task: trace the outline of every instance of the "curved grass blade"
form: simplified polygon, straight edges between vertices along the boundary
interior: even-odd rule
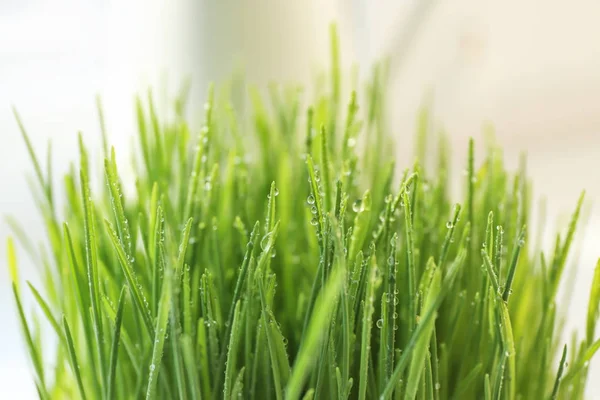
[[[586,340],[588,344],[592,343],[595,332],[599,312],[600,304],[600,258],[597,262],[594,272],[590,294],[588,306],[586,325]]]
[[[50,307],[46,301],[42,297],[35,287],[27,280],[27,284],[43,312],[46,317],[57,334],[60,340],[64,340],[64,336],[63,332],[58,323],[52,314]]]
[[[553,390],[551,396],[550,395],[551,400],[556,400],[558,397],[560,383],[563,372],[565,367],[567,351],[567,345],[565,344],[563,348],[563,350],[557,374],[553,388]]]
[[[598,340],[591,344],[579,358],[579,359],[575,365],[569,369],[569,371],[562,380],[565,381],[569,381],[575,377],[576,377],[579,372],[584,369],[595,354],[600,348],[600,338]]]
[[[65,334],[66,341],[72,369],[76,379],[80,395],[82,400],[86,400],[86,396],[85,387],[81,378],[79,362],[78,362],[71,332],[66,318],[64,315],[62,321]]]
[[[473,387],[473,384],[476,380],[481,372],[483,368],[483,363],[479,363],[463,378],[462,378],[460,383],[454,392],[453,398],[458,400],[464,398],[463,395],[467,390]],[[488,380],[486,374],[486,383]]]

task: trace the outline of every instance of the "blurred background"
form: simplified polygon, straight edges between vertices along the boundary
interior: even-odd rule
[[[436,129],[445,129],[451,137],[455,175],[460,176],[470,135],[481,141],[483,123],[492,122],[499,142],[504,146],[508,165],[515,165],[521,151],[527,151],[530,175],[535,182],[535,195],[548,197],[548,223],[564,224],[564,216],[574,208],[580,189],[587,189],[589,204],[585,227],[580,230],[580,256],[572,263],[576,273],[574,290],[563,293],[569,304],[568,328],[583,327],[591,277],[600,249],[600,208],[592,206],[600,199],[600,38],[600,2],[589,0],[503,0],[400,0],[307,0],[300,2],[269,0],[238,1],[184,0],[1,0],[0,7],[0,214],[17,217],[36,241],[45,237],[24,177],[33,172],[10,108],[16,105],[39,153],[44,154],[47,140],[52,139],[56,176],[67,168],[76,150],[76,133],[82,131],[91,147],[100,140],[94,98],[102,95],[111,142],[118,148],[130,147],[134,130],[133,95],[152,87],[161,92],[172,93],[186,77],[193,77],[192,105],[199,105],[208,81],[226,78],[234,68],[243,68],[249,80],[262,84],[272,81],[307,82],[329,61],[328,25],[336,20],[341,38],[343,67],[358,62],[363,73],[382,55],[390,55],[389,121],[397,140],[400,166],[411,162],[412,136],[417,111],[425,100],[432,111]],[[10,231],[4,222],[0,226],[0,321],[0,398],[36,399],[18,326],[5,261],[5,239]],[[20,251],[21,276],[36,282],[36,268]],[[589,379],[589,398],[600,398],[600,381]],[[600,373],[600,363],[596,357],[591,376]]]

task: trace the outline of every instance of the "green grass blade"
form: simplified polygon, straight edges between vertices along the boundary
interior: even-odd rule
[[[558,397],[561,378],[562,377],[566,362],[567,349],[567,345],[566,344],[564,345],[562,354],[559,366],[556,377],[551,396],[550,395],[551,400],[556,400]]]
[[[495,294],[500,295],[501,292],[499,283],[490,259],[486,250],[482,249],[481,251],[481,255],[484,262],[485,267],[487,271],[488,276],[490,279],[491,284]]]
[[[424,321],[420,324],[427,324],[422,329],[420,336],[416,340],[412,353],[411,365],[410,365],[404,400],[411,400],[415,399],[425,363],[431,336],[433,332],[435,319],[431,318],[426,322]],[[439,295],[441,286],[441,270],[437,269],[434,274],[432,281],[428,290],[423,308],[425,310],[431,309]]]
[[[329,321],[333,306],[337,299],[342,288],[345,277],[342,271],[335,269],[331,273],[325,286],[321,291],[317,299],[313,313],[310,320],[302,346],[298,352],[294,366],[293,366],[286,390],[286,400],[292,400],[299,399],[304,385],[305,380],[314,361],[313,356],[318,348],[323,337],[325,327],[329,325]]]
[[[121,291],[119,298],[115,320],[113,338],[111,348],[107,381],[107,387],[105,397],[106,400],[114,399],[114,392],[116,384],[116,373],[118,358],[118,352],[121,333],[121,326],[123,318],[123,311],[125,302],[125,298],[127,294],[127,288],[125,285]]]
[[[170,269],[165,272],[165,279],[163,282],[157,318],[156,321],[154,343],[152,353],[151,363],[149,367],[149,372],[146,396],[147,400],[157,398],[157,394],[156,390],[160,371],[162,363],[164,343],[167,332],[167,326],[171,305],[171,296],[172,284],[170,280],[172,279],[172,273]]]
[[[7,254],[9,271],[11,276],[13,293],[17,307],[19,318],[26,343],[34,367],[36,379],[36,385],[41,398],[46,399],[50,398],[46,390],[46,389],[43,365],[43,361],[37,347],[36,346],[23,309],[19,287],[17,268],[16,254],[13,241],[9,238],[7,241]]]
[[[479,363],[463,378],[454,393],[454,399],[459,399],[464,398],[463,396],[466,391],[472,388],[473,385],[476,381],[483,368],[483,364]],[[486,374],[486,382],[490,381],[488,380]],[[487,399],[487,393],[486,396]]]
[[[381,395],[381,399],[389,399],[395,387],[395,382],[398,381],[408,365],[408,363],[411,358],[417,342],[427,327],[430,320],[434,320],[440,305],[447,294],[451,289],[455,277],[466,258],[466,251],[462,250],[453,263],[443,281],[437,297],[431,306],[423,313],[418,326],[413,332],[397,364],[391,377]]]
[[[223,392],[224,392],[223,398],[227,399],[231,398],[234,373],[236,369],[237,361],[238,346],[241,338],[242,329],[240,323],[240,302],[238,301],[235,305],[228,348]]]
[[[508,302],[509,297],[512,292],[512,285],[516,270],[518,262],[521,249],[524,245],[526,229],[526,227],[524,226],[518,236],[514,247],[511,259],[511,263],[509,268],[507,277],[506,282],[502,296],[503,302]]]
[[[197,369],[198,364],[191,338],[188,334],[185,334],[180,338],[185,370],[187,374],[190,397],[193,400],[202,400],[202,393],[200,383],[200,377],[198,376]]]
[[[80,175],[82,196],[82,201],[84,208],[84,217],[85,255],[90,299],[96,343],[96,353],[102,378],[102,387],[106,389],[106,364],[105,355],[103,347],[104,341],[104,336],[101,310],[99,306],[99,295],[98,268],[97,264],[98,260],[97,248],[94,204],[91,196],[87,171],[87,155],[80,135],[80,145],[82,162],[82,166]]]
[[[70,358],[71,368],[75,376],[80,395],[82,400],[86,400],[87,396],[86,397],[85,387],[83,383],[80,371],[80,365],[78,361],[71,332],[66,318],[64,315],[62,320],[69,356]]]
[[[116,163],[116,158],[114,148],[111,148],[111,159],[105,159],[105,173],[109,189],[111,203],[116,223],[117,230],[121,241],[124,245],[128,257],[133,258],[130,229],[128,221],[124,211],[123,200],[123,196],[120,185]]]
[[[239,372],[233,386],[231,393],[231,397],[230,397],[232,400],[237,399],[243,398],[243,387],[244,377],[245,367],[242,367]]]
[[[517,380],[516,373],[516,354],[512,326],[507,304],[503,302],[499,302],[500,306],[500,313],[501,329],[503,345],[503,350],[507,359],[506,362],[507,363],[506,374],[507,398],[511,400],[515,399],[516,395],[516,384]]]
[[[155,331],[149,314],[148,303],[142,291],[141,285],[138,282],[130,258],[127,257],[122,243],[119,239],[116,232],[109,221],[105,220],[105,225],[110,239],[116,252],[128,285],[135,306],[141,316],[143,322],[149,335],[154,338],[155,334]],[[163,296],[161,293],[161,301]],[[164,286],[163,287],[163,291],[165,291]]]
[[[600,258],[595,267],[591,290],[589,299],[587,316],[586,323],[586,340],[589,345],[594,339],[595,330],[599,312],[600,304]]]
[[[30,139],[25,128],[20,116],[15,108],[13,106],[13,114],[17,122],[19,129],[27,147],[28,152],[31,160],[33,164],[36,177],[39,183],[41,188],[45,191],[46,195],[48,195],[49,184],[45,182],[44,175],[41,168],[40,163],[38,159]]]
[[[43,298],[35,287],[27,280],[27,284],[44,314],[57,334],[60,340],[64,340],[63,332],[58,322],[53,315],[49,305]]]
[[[453,215],[451,219],[446,226],[448,228],[442,247],[440,255],[438,261],[438,267],[443,268],[448,252],[450,245],[453,241],[455,231],[459,220],[461,209],[461,205],[457,203],[454,207],[453,211]]]
[[[413,229],[411,206],[410,200],[405,190],[403,197],[405,220],[406,243],[407,275],[408,310],[408,331],[409,333],[413,332],[416,315],[415,300],[415,281],[414,252]]]
[[[374,292],[375,292],[377,268],[373,256],[371,256],[369,262],[367,263],[368,267],[365,295],[363,302],[363,318],[361,326],[361,337],[360,358],[359,377],[358,396],[359,400],[363,400],[366,398],[367,384],[368,363],[370,354],[371,343],[371,336],[372,322],[374,310]]]

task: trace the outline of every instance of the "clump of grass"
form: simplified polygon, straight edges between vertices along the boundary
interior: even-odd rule
[[[50,252],[36,254],[43,271],[43,288],[24,287],[19,277],[13,241],[8,242],[8,260],[17,307],[40,398],[125,399],[348,399],[500,399],[583,398],[589,361],[600,345],[594,338],[600,292],[600,263],[592,285],[585,335],[564,346],[556,300],[580,214],[582,194],[566,232],[557,234],[554,249],[545,253],[529,244],[526,226],[530,218],[531,187],[524,168],[512,174],[505,169],[499,148],[491,145],[483,158],[476,157],[470,142],[462,203],[450,201],[447,139],[427,131],[425,113],[420,117],[418,162],[398,175],[390,151],[393,145],[384,123],[385,67],[377,66],[366,90],[354,90],[344,108],[334,33],[332,66],[325,85],[319,85],[306,112],[298,90],[272,87],[267,96],[249,89],[250,112],[235,113],[226,90],[207,96],[203,126],[195,135],[184,118],[185,100],[177,99],[175,119],[159,120],[151,97],[137,102],[140,153],[132,155],[136,165],[135,185],[129,191],[119,174],[114,149],[109,149],[104,132],[104,187],[91,191],[93,175],[85,145],[80,138],[80,164],[65,175],[62,187],[67,204],[62,213],[57,209],[50,165],[43,170],[20,123],[34,165],[38,184],[35,191],[46,226]],[[43,358],[45,339],[37,328],[38,317],[26,317],[21,300],[30,291],[57,338],[55,359]]]

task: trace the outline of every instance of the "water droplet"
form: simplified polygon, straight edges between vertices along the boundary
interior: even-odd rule
[[[451,229],[453,227],[453,223],[450,221],[449,220],[446,224],[447,229]]]
[[[392,201],[392,197],[391,194],[388,194],[384,199],[384,201],[386,204],[391,202]]]
[[[391,255],[388,259],[388,265],[391,266],[393,265],[395,261],[393,257]]]
[[[376,323],[376,325],[380,330],[383,326],[383,319],[379,319]]]
[[[510,357],[510,352],[508,351],[506,351],[505,354],[506,357]]]
[[[276,188],[274,190],[274,196],[278,196],[279,194],[279,190],[280,189]]]
[[[318,211],[316,206],[313,206],[311,209],[311,213],[314,215],[316,215]]]
[[[152,373],[155,369],[155,365],[153,364],[151,364],[149,368]]]
[[[265,235],[261,241],[260,245],[262,250],[264,251],[268,251],[269,249],[269,243],[271,235],[271,233],[269,233]]]
[[[435,390],[438,390],[439,391],[441,387],[440,383],[438,382],[436,382],[435,386]]]
[[[354,212],[359,212],[361,209],[362,202],[361,200],[357,200],[353,202],[352,208]]]
[[[312,194],[307,197],[307,202],[310,206],[311,205],[315,203],[315,199],[313,195]]]
[[[354,148],[356,145],[356,139],[354,138],[349,138],[347,141],[347,146],[350,148]]]
[[[520,247],[524,246],[525,242],[523,239],[520,239],[518,243],[519,247]]]
[[[271,258],[275,258],[276,254],[276,250],[274,247],[271,252]]]
[[[312,224],[310,225],[316,226],[318,224],[318,220],[315,216],[314,218],[312,218],[310,222]]]

